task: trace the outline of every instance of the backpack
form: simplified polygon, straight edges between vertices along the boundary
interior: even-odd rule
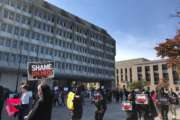
[[[179,103],[178,97],[174,92],[171,96],[170,94],[170,103],[173,104],[178,105]]]
[[[160,106],[161,105],[169,105],[169,100],[168,96],[161,96],[159,99]]]
[[[75,93],[71,92],[69,92],[67,96],[67,108],[70,110],[74,110],[74,106],[73,102],[75,95]]]

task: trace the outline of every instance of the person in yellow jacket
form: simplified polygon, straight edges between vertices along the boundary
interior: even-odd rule
[[[70,91],[68,94],[67,99],[67,105],[68,109],[72,112],[72,117],[71,115],[72,119],[73,120],[81,120],[83,111],[82,99],[81,94],[79,86],[75,91],[75,92]]]
[[[75,93],[72,91],[70,91],[67,96],[67,108],[72,111],[73,109],[74,111],[73,99],[74,101]]]

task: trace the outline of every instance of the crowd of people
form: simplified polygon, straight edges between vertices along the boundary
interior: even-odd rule
[[[20,86],[20,93],[12,98],[20,99],[21,104],[15,106],[19,111],[14,113],[13,116],[19,119],[17,120],[51,120],[51,114],[53,106],[65,106],[69,109],[71,120],[81,120],[83,115],[83,108],[85,96],[87,96],[91,100],[91,104],[95,106],[94,117],[95,120],[103,120],[105,114],[108,108],[107,104],[114,102],[122,106],[122,110],[125,112],[127,117],[126,120],[154,120],[158,115],[163,120],[169,120],[168,116],[168,112],[171,111],[173,119],[176,120],[176,107],[179,103],[178,95],[171,89],[169,90],[164,88],[154,91],[140,89],[129,91],[125,88],[121,89],[122,90],[116,89],[111,90],[109,89],[100,89],[94,90],[94,89],[87,91],[81,86],[77,86],[72,88],[64,89],[58,86],[55,86],[51,89],[48,85],[42,82],[37,86],[37,92],[31,91],[29,85],[26,83],[22,83]],[[2,112],[4,102],[6,104],[6,100],[8,98],[4,91],[2,86],[0,86],[0,112]],[[0,119],[1,120],[1,115]]]

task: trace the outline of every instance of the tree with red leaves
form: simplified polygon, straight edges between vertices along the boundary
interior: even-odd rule
[[[157,46],[155,48],[156,52],[157,50],[157,55],[163,58],[167,58],[168,59],[168,63],[170,66],[175,65],[179,66],[180,62],[180,29],[178,32],[177,30],[177,34],[174,38],[170,39],[166,39],[166,41],[161,43]]]

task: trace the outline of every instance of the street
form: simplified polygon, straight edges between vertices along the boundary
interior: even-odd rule
[[[109,103],[108,108],[105,115],[104,120],[117,120],[121,118],[123,120],[125,120],[125,113],[121,111],[121,109],[120,104],[110,104]],[[55,109],[54,107],[53,114],[53,119],[51,120],[68,120],[68,112],[69,114],[68,110],[61,107],[56,107]],[[94,114],[95,108],[93,104],[87,103],[86,103],[84,107],[83,117],[82,120],[94,120]]]
[[[126,118],[126,113],[121,110],[120,104],[114,103],[110,104],[108,104],[108,108],[105,115],[104,120],[125,120]],[[57,106],[53,108],[52,116],[52,120],[70,120],[69,116],[69,112],[65,106]],[[90,102],[86,102],[85,106],[84,104],[84,109],[83,116],[82,120],[94,120],[94,114],[95,108],[93,104],[90,104]],[[2,120],[17,120],[14,118],[8,118],[6,112],[4,112],[2,118]],[[177,110],[177,120],[180,120],[180,107],[178,107]],[[169,112],[169,117],[170,119],[168,120],[172,120],[171,117],[171,112]],[[160,120],[160,118],[156,118],[156,120]]]

